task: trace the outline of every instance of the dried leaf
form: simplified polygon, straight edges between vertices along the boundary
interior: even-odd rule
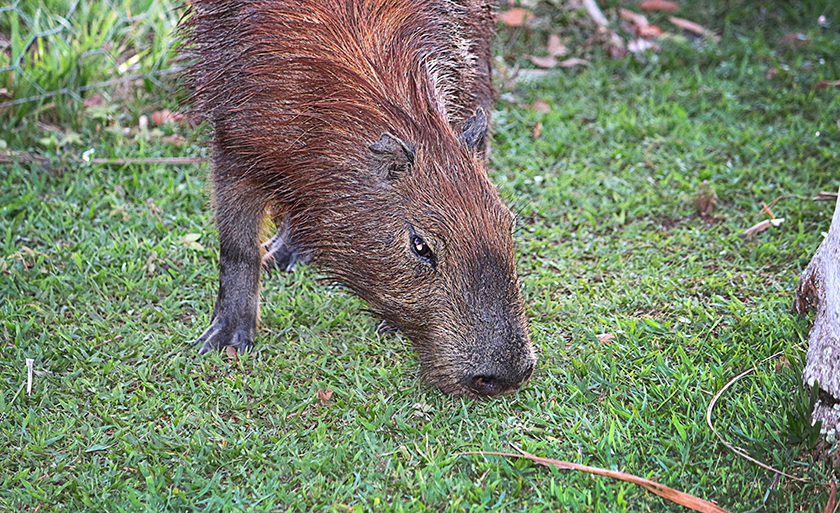
[[[169,123],[181,123],[188,124],[188,118],[184,115],[176,112],[172,112],[166,109],[154,112],[151,116],[151,120],[154,125],[163,125]]]
[[[765,76],[768,80],[773,79],[778,73],[778,69],[774,67],[769,67],[771,68],[768,68],[766,73]]]
[[[101,105],[104,101],[103,95],[96,93],[89,97],[85,98],[83,104],[85,108],[88,108]]]
[[[541,131],[543,127],[543,126],[542,122],[537,121],[535,124],[532,131],[533,138],[536,139],[541,137]]]
[[[627,9],[621,8],[620,11],[620,15],[622,19],[629,21],[638,27],[645,27],[649,25],[647,18],[643,15],[634,12]]]
[[[602,333],[595,336],[598,338],[598,342],[602,344],[608,344],[614,341],[616,337],[612,334],[606,333]]]
[[[823,88],[831,87],[840,88],[840,80],[830,81],[825,80],[821,80],[816,84],[815,88],[818,90],[825,89]]]
[[[146,201],[147,206],[152,214],[156,216],[160,216],[163,212],[162,208],[156,205],[154,202],[153,198],[148,198]]]
[[[550,55],[555,57],[562,56],[568,53],[568,48],[564,45],[562,43],[559,36],[556,34],[550,34],[547,46],[549,54]]]
[[[605,39],[604,43],[607,48],[611,58],[616,59],[626,56],[627,52],[625,42],[615,31],[610,31]]]
[[[533,12],[527,9],[519,8],[510,8],[512,9],[498,13],[497,20],[502,23],[509,26],[521,26],[535,19]]]
[[[628,42],[628,50],[633,53],[641,53],[647,50],[651,50],[655,52],[658,52],[660,48],[658,44],[653,42],[646,39],[636,39]]]
[[[153,112],[151,116],[151,120],[154,125],[162,125],[172,121],[172,115],[171,111],[167,110]]]
[[[240,360],[237,348],[233,346],[227,346],[225,349],[226,356],[230,359],[234,359],[236,363],[240,363]]]
[[[194,242],[200,239],[201,235],[200,233],[187,233],[178,240],[183,244]]]
[[[701,217],[709,214],[714,207],[717,197],[714,189],[708,184],[704,183],[699,187],[694,200],[694,204],[697,212]]]
[[[316,395],[322,406],[327,405],[329,402],[333,393],[334,392],[328,388],[324,390],[318,390]]]
[[[609,54],[611,58],[616,59],[622,58],[626,56],[628,52],[627,48],[621,47],[611,46],[609,49]]]
[[[187,140],[184,136],[177,134],[173,134],[171,135],[162,137],[161,142],[178,146],[182,146],[186,144]]]
[[[720,37],[704,27],[694,22],[680,18],[674,17],[670,17],[669,19],[671,23],[682,29],[701,35],[711,37],[717,41],[719,41]]]
[[[428,415],[433,409],[431,405],[424,403],[419,402],[414,404],[414,412],[416,416],[420,417],[424,417]]]
[[[536,99],[530,107],[531,109],[544,114],[550,113],[552,109],[546,100],[542,99]]]
[[[639,27],[637,31],[637,35],[641,38],[647,39],[651,39],[656,38],[660,36],[664,33],[660,28],[654,25],[650,25],[643,27]]]
[[[665,0],[644,0],[639,3],[639,8],[644,11],[649,12],[656,11],[675,12],[680,7],[676,2]]]
[[[570,58],[563,61],[558,62],[557,65],[564,68],[573,67],[577,65],[589,65],[589,61],[584,59],[576,58]]]
[[[801,46],[808,42],[807,37],[804,33],[787,33],[781,37],[781,42],[789,44],[796,46]]]
[[[740,235],[743,238],[750,237],[758,233],[767,229],[772,226],[774,227],[778,227],[784,222],[784,218],[778,218],[776,219],[771,219],[760,222],[747,229],[744,233]]]
[[[531,62],[540,67],[545,68],[551,68],[556,66],[557,62],[556,58],[552,56],[542,57],[530,56]]]
[[[157,255],[153,250],[149,255],[146,265],[147,273],[148,276],[154,275],[157,268],[156,264],[154,262],[158,260]]]
[[[782,356],[776,361],[775,366],[775,371],[778,375],[783,369],[792,367],[789,360],[786,356]]]
[[[838,507],[837,498],[837,488],[836,481],[831,480],[830,485],[830,492],[828,501],[822,513],[835,513]]]

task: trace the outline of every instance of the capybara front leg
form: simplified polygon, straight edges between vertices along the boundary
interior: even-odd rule
[[[264,215],[264,201],[253,196],[253,191],[236,185],[229,185],[216,181],[215,188],[216,222],[219,233],[220,250],[219,273],[219,289],[210,325],[195,342],[201,345],[200,354],[232,346],[243,352],[253,344],[259,312],[259,277],[261,262],[259,243],[259,231]]]

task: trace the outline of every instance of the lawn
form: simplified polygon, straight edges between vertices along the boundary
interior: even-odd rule
[[[0,189],[0,511],[505,511],[634,512],[687,511],[635,485],[497,456],[463,455],[467,451],[512,451],[512,444],[533,454],[635,474],[714,502],[731,512],[824,511],[838,454],[807,421],[813,401],[799,381],[811,319],[790,312],[797,279],[827,230],[835,204],[811,198],[840,186],[840,93],[819,83],[840,79],[840,3],[824,0],[805,2],[719,0],[685,4],[676,14],[716,31],[721,41],[685,35],[658,12],[648,18],[671,34],[653,51],[612,59],[584,13],[557,2],[526,4],[536,15],[529,27],[502,27],[495,51],[497,90],[490,177],[520,218],[516,235],[518,266],[540,364],[530,382],[516,394],[484,402],[446,396],[421,384],[409,341],[394,335],[379,336],[365,305],[306,266],[263,280],[261,328],[254,351],[237,359],[221,354],[200,356],[190,344],[208,324],[217,285],[217,239],[206,189],[207,164],[148,159],[206,156],[206,134],[184,123],[155,124],[164,109],[183,111],[174,72],[179,67],[172,32],[182,12],[178,3],[162,0],[96,2],[43,0],[0,7]],[[549,33],[559,34],[572,55],[590,64],[536,72],[527,55],[544,55]],[[805,481],[783,478],[727,450],[705,423],[711,397],[740,371],[755,369],[720,396],[711,418],[724,439],[757,460]],[[634,2],[598,2],[616,28],[619,6],[639,11]],[[785,222],[748,237],[747,229],[771,216]],[[27,391],[26,358],[34,360],[33,390]],[[141,159],[137,162],[103,164],[97,159]]]

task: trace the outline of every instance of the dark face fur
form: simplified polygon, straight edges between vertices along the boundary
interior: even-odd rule
[[[468,127],[462,137],[434,150],[412,145],[386,133],[370,147],[372,172],[383,181],[377,189],[388,198],[388,205],[377,209],[374,192],[367,199],[366,222],[360,224],[352,254],[327,258],[326,266],[370,304],[371,310],[411,339],[420,358],[422,373],[427,382],[446,392],[474,396],[494,396],[515,390],[529,378],[536,360],[529,337],[514,263],[512,233],[514,216],[502,203],[485,174],[482,161],[473,152]]]

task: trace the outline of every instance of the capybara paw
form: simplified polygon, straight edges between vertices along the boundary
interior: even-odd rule
[[[205,354],[211,351],[220,351],[227,347],[236,347],[240,353],[247,351],[253,344],[253,330],[242,328],[228,327],[230,324],[217,320],[213,321],[201,336],[195,341],[194,345],[200,345],[199,354]]]
[[[280,231],[263,245],[264,253],[262,259],[262,267],[265,272],[279,271],[288,272],[293,272],[296,268],[298,264],[307,264],[309,260],[309,255],[301,249],[298,245],[293,243],[283,231]]]
[[[390,335],[395,334],[399,334],[400,332],[399,328],[398,328],[392,324],[385,320],[383,320],[376,329],[377,335],[382,336]]]

